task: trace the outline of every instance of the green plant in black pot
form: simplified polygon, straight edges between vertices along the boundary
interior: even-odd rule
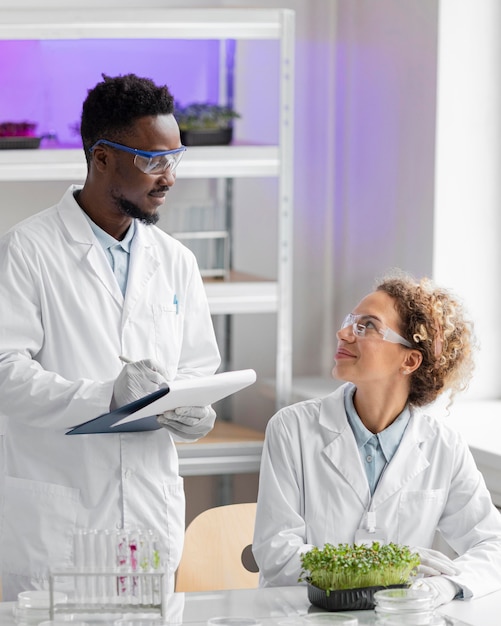
[[[233,127],[233,119],[241,117],[238,113],[228,106],[206,103],[193,103],[183,107],[176,104],[175,111],[175,117],[178,123],[181,133],[181,142],[185,145],[189,146],[198,145],[225,145],[231,142]]]
[[[420,557],[407,546],[392,543],[382,544],[375,541],[372,545],[358,544],[340,544],[336,546],[327,543],[322,550],[316,547],[301,555],[302,572],[299,582],[306,581],[308,585],[308,595],[312,603],[331,610],[360,609],[373,608],[373,593],[379,589],[396,586],[408,586],[420,561]]]

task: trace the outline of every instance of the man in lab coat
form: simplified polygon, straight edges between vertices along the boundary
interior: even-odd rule
[[[169,573],[170,584],[181,555],[184,533],[184,492],[174,440],[195,441],[213,428],[215,414],[211,407],[185,407],[157,418],[164,428],[148,432],[65,436],[67,429],[154,391],[165,381],[213,374],[221,363],[204,288],[195,258],[189,250],[155,226],[159,210],[176,178],[175,169],[184,151],[173,111],[173,99],[167,88],[131,74],[113,78],[106,77],[90,91],[83,105],[81,131],[89,171],[83,187],[72,185],[56,205],[16,225],[0,241],[0,299],[2,311],[0,330],[0,404],[4,502],[2,510],[0,551],[4,600],[14,599],[20,590],[47,588],[49,566],[70,566],[73,558],[73,536],[76,529],[148,528],[157,533],[165,549],[164,564]],[[119,356],[132,361],[124,365]]]

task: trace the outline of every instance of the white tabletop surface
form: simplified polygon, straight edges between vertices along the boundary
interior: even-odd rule
[[[324,612],[308,602],[306,586],[290,587],[172,594],[167,597],[168,612],[167,623],[174,625],[186,624],[195,625],[205,625],[210,617],[251,617],[259,620],[262,626],[307,626],[307,622],[301,618],[311,612]],[[499,626],[501,622],[501,591],[472,601],[464,601],[456,600],[440,608],[442,614],[451,618],[447,626]],[[2,602],[0,606],[0,626],[15,626],[16,622],[13,616],[14,602]],[[374,611],[351,611],[357,618],[361,626],[375,624]],[[112,625],[114,620],[108,620],[99,624]]]

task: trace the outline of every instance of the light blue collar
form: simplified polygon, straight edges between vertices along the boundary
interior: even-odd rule
[[[125,252],[130,253],[130,248],[135,232],[135,220],[132,220],[131,224],[124,237],[120,242],[101,228],[83,211],[82,212],[86,218],[94,234],[103,248],[105,250],[117,245],[118,244],[122,247]]]
[[[389,463],[397,450],[410,419],[410,411],[407,405],[396,419],[385,429],[379,433],[375,434],[370,431],[365,427],[357,413],[353,403],[353,399],[356,387],[352,385],[346,387],[345,391],[344,400],[345,408],[348,420],[354,434],[357,445],[359,449],[363,448],[371,438],[376,437],[378,440],[387,463]]]

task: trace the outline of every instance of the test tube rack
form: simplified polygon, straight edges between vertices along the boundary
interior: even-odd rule
[[[50,607],[50,616],[52,620],[58,616],[70,614],[74,615],[119,614],[137,613],[165,615],[166,577],[165,572],[127,572],[122,570],[100,571],[92,571],[73,568],[66,568],[51,571],[49,579]],[[66,601],[60,601],[59,599],[61,590],[66,596]]]

